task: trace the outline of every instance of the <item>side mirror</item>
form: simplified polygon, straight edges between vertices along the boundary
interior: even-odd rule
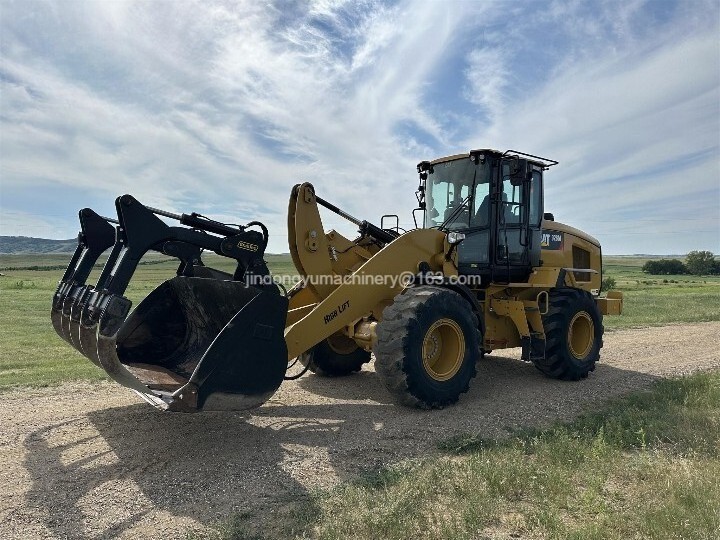
[[[511,185],[516,186],[521,186],[529,179],[528,170],[528,164],[527,160],[523,159],[519,159],[515,160],[510,160],[510,179]]]

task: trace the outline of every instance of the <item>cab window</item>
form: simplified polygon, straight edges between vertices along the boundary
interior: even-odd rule
[[[535,170],[532,173],[530,188],[530,213],[529,220],[531,226],[539,226],[542,215],[542,172]]]

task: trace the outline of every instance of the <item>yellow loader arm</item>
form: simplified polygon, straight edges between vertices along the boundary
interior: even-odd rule
[[[435,229],[416,229],[401,235],[385,245],[368,236],[352,242],[334,230],[324,234],[318,207],[318,202],[311,184],[307,183],[294,187],[290,200],[288,215],[289,246],[293,261],[301,277],[305,280],[303,287],[292,290],[285,333],[289,359],[295,358],[340,331],[367,350],[371,348],[374,323],[382,319],[382,310],[406,287],[406,279],[417,274],[420,263],[427,263],[432,271],[447,270],[445,234]]]

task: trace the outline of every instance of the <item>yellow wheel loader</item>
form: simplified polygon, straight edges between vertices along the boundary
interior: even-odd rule
[[[288,367],[298,362],[317,375],[342,376],[358,371],[374,356],[376,375],[400,404],[437,409],[455,402],[468,388],[481,355],[498,349],[522,347],[522,357],[549,377],[578,381],[594,370],[602,345],[602,316],[622,313],[622,293],[612,291],[600,298],[602,264],[600,242],[583,232],[555,221],[543,208],[543,175],[557,162],[521,152],[483,149],[420,163],[416,228],[403,232],[397,216],[384,216],[380,226],[357,219],[317,195],[309,182],[293,186],[288,209],[288,236],[290,253],[300,279],[288,292],[277,284],[263,260],[269,233],[261,222],[230,226],[197,214],[177,214],[146,206],[127,194],[116,199],[117,219],[105,218],[86,208],[80,211],[81,230],[77,248],[53,298],[51,319],[58,334],[113,378],[159,408],[172,411],[238,410],[261,406],[288,377]],[[151,250],[179,259],[177,276],[159,285],[133,311],[124,293],[141,257]],[[359,226],[359,235],[352,240],[322,226],[320,206]],[[203,265],[204,250],[235,260],[236,268],[232,275]],[[111,250],[96,285],[85,283],[93,266],[104,251]],[[162,218],[180,223],[171,227]]]

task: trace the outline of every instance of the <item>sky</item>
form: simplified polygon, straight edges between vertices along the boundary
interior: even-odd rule
[[[445,1],[413,0],[393,2],[331,0],[266,2],[250,1],[0,1],[0,234],[70,239],[78,233],[77,211],[85,206],[112,216],[116,197],[128,192],[145,204],[179,212],[197,212],[234,224],[260,219],[270,228],[269,252],[287,252],[286,204],[293,184],[310,180],[319,195],[360,218],[378,223],[382,214],[400,214],[401,225],[411,226],[419,161],[481,148],[514,149],[560,161],[545,175],[545,211],[601,240],[604,254],[684,254],[693,249],[720,252],[720,4],[719,0],[525,1]],[[335,215],[324,215],[326,226],[351,235],[354,229]]]

